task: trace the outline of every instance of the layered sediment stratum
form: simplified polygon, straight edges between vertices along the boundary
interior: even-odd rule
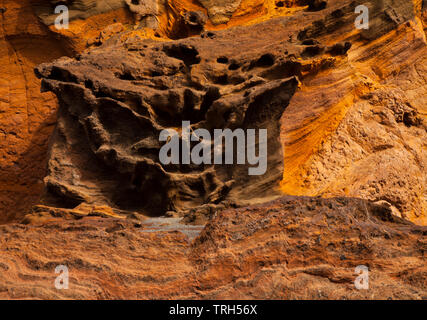
[[[149,222],[136,223],[128,219],[107,219],[95,216],[70,221],[58,218],[38,226],[12,225],[0,226],[0,245],[3,251],[0,257],[0,298],[81,299],[379,299],[427,299],[427,273],[425,259],[427,240],[427,228],[414,225],[393,215],[382,207],[362,200],[345,198],[328,199],[288,196],[265,204],[223,211],[210,221],[197,239],[191,242],[184,227],[174,226],[178,231],[170,231],[165,227],[156,228]],[[58,265],[67,265],[70,273],[69,290],[56,290],[53,284],[57,275],[53,272]],[[355,269],[359,264],[369,268],[369,290],[356,290],[354,283],[358,274]]]
[[[426,241],[427,207],[427,48],[426,43],[427,5],[425,1],[384,0],[380,1],[255,0],[85,1],[6,0],[0,3],[0,95],[0,221],[9,223],[0,227],[0,298],[155,299],[181,298],[338,299],[427,299]],[[251,164],[163,164],[159,158],[161,130],[174,129],[183,141],[182,121],[189,121],[192,129],[267,130],[267,169],[264,175],[248,175]],[[70,290],[56,290],[53,284],[56,265],[66,265],[71,269]],[[370,268],[370,290],[357,290],[354,285],[356,265]],[[59,4],[70,7],[69,29],[56,29],[54,8]],[[355,8],[362,4],[369,8],[369,29],[357,29]]]

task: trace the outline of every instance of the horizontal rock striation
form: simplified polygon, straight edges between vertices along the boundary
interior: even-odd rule
[[[131,220],[106,219],[94,215],[68,222],[60,217],[38,226],[10,225],[0,227],[0,298],[15,299],[37,298],[42,299],[427,299],[426,267],[427,229],[393,216],[388,209],[362,200],[345,198],[327,199],[303,197],[285,197],[262,205],[223,211],[214,217],[197,239],[191,242],[184,232],[163,230],[154,232],[149,222],[136,223]],[[57,290],[54,286],[57,265],[68,265],[70,278],[68,290]],[[354,284],[357,275],[355,268],[361,264],[369,268],[369,290],[357,290]]]
[[[345,196],[358,197],[376,201],[386,201],[405,217],[421,224],[426,224],[426,171],[427,161],[425,149],[426,129],[426,46],[425,33],[411,1],[374,1],[365,3],[369,8],[370,26],[368,30],[355,30],[355,5],[360,3],[329,1],[326,8],[312,13],[317,18],[312,22],[307,21],[303,29],[298,35],[298,39],[307,46],[306,56],[321,55],[328,51],[332,54],[347,49],[345,42],[352,43],[346,59],[336,60],[334,68],[301,79],[302,87],[293,97],[282,119],[282,135],[285,147],[284,176],[281,189],[286,193],[298,195]],[[334,45],[338,38],[343,42],[342,46]]]

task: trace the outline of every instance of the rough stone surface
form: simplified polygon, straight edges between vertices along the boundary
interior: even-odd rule
[[[0,58],[1,62],[0,71],[0,223],[21,218],[29,209],[33,205],[38,203],[43,190],[43,179],[45,175],[48,140],[56,123],[57,100],[51,93],[40,93],[40,81],[35,77],[33,69],[38,64],[56,59],[62,56],[70,56],[74,53],[84,49],[88,39],[97,36],[117,19],[125,23],[132,21],[132,16],[123,9],[110,11],[103,14],[95,14],[84,20],[71,20],[70,29],[62,33],[53,27],[49,29],[42,22],[37,15],[38,10],[48,5],[52,14],[55,7],[49,1],[35,0],[5,0],[0,3]]]
[[[39,298],[46,299],[178,298],[185,299],[427,299],[426,236],[427,180],[426,1],[274,0],[209,1],[175,0],[143,3],[150,6],[132,8],[124,1],[96,1],[2,0],[0,6],[0,221],[0,250],[0,298],[15,299]],[[247,166],[161,166],[158,161],[158,132],[163,128],[176,128],[184,120],[191,120],[193,128],[269,127],[268,175],[257,178],[247,176]],[[52,24],[54,6],[66,2],[72,9],[69,30],[57,30]],[[59,291],[54,288],[55,266],[65,264],[71,269],[70,290]],[[370,7],[370,30],[356,30],[354,8],[360,3]],[[370,290],[356,290],[354,284],[358,264],[370,267]],[[37,76],[44,78],[42,87],[32,71],[37,64]]]
[[[296,58],[303,49],[278,41],[273,49],[270,42],[260,38],[242,56],[240,48],[234,45],[234,39],[245,37],[236,29],[216,34],[215,39],[199,37],[173,42],[134,41],[130,37],[125,44],[112,42],[79,57],[78,61],[63,58],[52,64],[41,65],[36,72],[43,80],[43,90],[55,91],[60,100],[57,129],[52,140],[46,185],[47,190],[46,203],[50,204],[74,206],[82,202],[106,204],[124,209],[140,210],[151,215],[160,215],[170,211],[184,211],[206,204],[217,204],[225,200],[236,202],[251,201],[255,198],[265,199],[279,194],[278,187],[283,175],[283,156],[279,139],[280,131],[279,120],[298,85],[297,77],[302,67]],[[267,129],[268,156],[266,173],[260,176],[248,176],[248,165],[238,166],[162,165],[159,160],[159,150],[164,143],[159,142],[160,130],[179,127],[185,119],[191,121],[191,129],[204,128],[210,130],[213,138],[213,129]],[[255,33],[275,29],[277,33],[286,31],[274,22],[252,27]],[[218,46],[223,49],[219,56],[213,49]],[[276,70],[290,68],[280,75]]]
[[[426,200],[425,196],[426,170],[425,70],[426,48],[425,35],[411,3],[385,1],[372,9],[371,23],[382,27],[354,34],[354,3],[349,1],[315,10],[311,7],[292,16],[273,19],[250,26],[233,28],[177,41],[159,42],[132,36],[112,39],[101,47],[79,56],[78,60],[64,59],[38,67],[37,74],[43,78],[43,89],[55,92],[61,101],[57,129],[53,138],[46,180],[46,204],[74,206],[82,202],[105,204],[127,210],[139,210],[150,215],[160,215],[170,211],[186,212],[200,206],[228,201],[238,205],[256,201],[260,202],[279,195],[278,182],[285,193],[301,195],[344,195],[389,202],[402,216],[425,224]],[[247,166],[164,166],[159,161],[159,134],[162,129],[180,127],[183,120],[190,120],[192,129],[237,128],[268,128],[268,173],[259,177],[247,177]],[[372,55],[374,45],[381,54]]]
[[[242,0],[200,0],[200,2],[207,10],[210,18],[214,24],[220,24],[228,22],[233,14],[239,6]]]
[[[66,55],[68,51],[62,42],[51,38],[48,31],[39,23],[33,12],[29,1],[1,1],[0,6],[5,9],[0,12],[0,223],[11,220],[16,216],[20,217],[27,210],[38,201],[43,188],[42,180],[45,174],[47,141],[55,125],[56,98],[51,93],[40,93],[40,82],[35,76],[33,70],[35,65]]]
[[[68,8],[70,21],[81,19],[85,19],[95,15],[97,15],[121,8],[125,7],[126,3],[122,0],[69,0],[64,1],[52,0],[48,1],[41,1],[45,4],[35,3],[34,10],[43,23],[47,25],[53,25],[58,16],[55,12],[55,8],[59,5],[64,5]]]
[[[426,263],[427,229],[393,216],[388,209],[362,200],[343,198],[331,199],[286,197],[263,205],[223,211],[214,217],[196,239],[191,241],[182,226],[176,225],[174,231],[154,227],[150,222],[89,216],[76,220],[55,219],[38,225],[0,225],[0,298],[15,299],[37,298],[42,299],[427,299],[427,274]],[[56,265],[68,265],[70,274],[69,290],[56,290],[54,286]],[[369,290],[357,290],[353,284],[357,276],[355,269],[359,264],[369,267]]]

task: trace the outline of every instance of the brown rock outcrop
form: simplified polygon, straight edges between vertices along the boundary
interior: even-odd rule
[[[58,95],[61,105],[57,129],[51,151],[47,179],[47,204],[74,206],[82,202],[97,203],[158,215],[170,211],[187,211],[197,207],[226,201],[237,204],[268,199],[279,195],[277,189],[279,177],[283,175],[282,192],[300,195],[355,196],[375,201],[386,201],[403,216],[425,224],[426,157],[425,84],[425,35],[417,17],[412,3],[384,1],[373,5],[370,17],[372,26],[368,31],[355,32],[355,2],[338,2],[297,12],[293,16],[274,19],[250,26],[204,33],[199,37],[165,43],[139,39],[130,34],[80,56],[78,60],[64,59],[39,67],[37,73],[42,77],[44,90],[52,90]],[[268,128],[268,172],[260,177],[247,177],[247,166],[165,166],[159,163],[159,134],[162,129],[179,127],[184,120],[190,120],[192,129],[237,128]],[[280,134],[285,147],[284,154],[277,138]],[[221,54],[216,53],[215,48],[221,48]],[[296,91],[299,78],[301,89]]]
[[[73,55],[86,49],[88,45],[99,44],[118,33],[117,22],[125,29],[132,29],[137,21],[124,1],[111,0],[105,1],[84,0],[68,1],[44,0],[5,0],[0,3],[0,33],[1,49],[0,57],[2,64],[0,75],[1,80],[0,93],[0,124],[1,128],[0,151],[0,223],[22,217],[31,205],[37,203],[43,188],[42,179],[45,174],[45,158],[47,147],[47,141],[55,123],[57,103],[53,95],[39,92],[40,81],[34,77],[32,70],[35,65],[52,60],[65,55]],[[200,33],[203,29],[205,10],[201,5],[186,1],[175,0],[166,2],[160,0],[158,14],[156,18],[159,22],[158,33],[164,37],[180,38]],[[244,0],[237,16],[231,20],[234,24],[245,23],[254,16],[258,17],[264,13],[262,0],[257,3]],[[52,24],[57,16],[54,11],[57,4],[68,4],[70,11],[70,24],[68,30],[57,30]],[[137,30],[136,34],[143,37],[156,37],[155,33],[148,30]],[[212,23],[208,20],[208,29],[213,27]],[[144,27],[144,22],[137,25]],[[221,24],[220,28],[227,27]]]
[[[161,215],[168,211],[182,211],[206,204],[217,204],[223,200],[242,201],[268,197],[279,194],[277,189],[283,173],[283,158],[279,138],[279,119],[298,85],[296,75],[301,65],[281,49],[273,53],[263,50],[262,41],[242,57],[237,56],[241,49],[232,45],[237,33],[231,31],[217,34],[214,39],[199,37],[172,43],[158,43],[148,40],[134,43],[130,37],[123,50],[121,43],[100,48],[81,55],[78,62],[71,59],[63,59],[54,64],[41,65],[36,71],[43,79],[43,89],[55,91],[61,101],[57,129],[53,139],[46,181],[48,203],[76,205],[82,202],[103,203],[125,209],[140,210],[152,215]],[[248,176],[248,164],[243,166],[227,165],[164,165],[159,162],[160,132],[164,129],[180,127],[185,120],[191,121],[191,130],[208,129],[214,137],[213,129],[267,129],[268,156],[266,173],[259,176]],[[259,75],[268,73],[268,68],[282,68],[289,65],[294,69],[269,81]],[[223,55],[219,56],[212,50],[217,46],[223,47]],[[235,61],[228,60],[227,56],[234,57]],[[115,61],[122,61],[121,65],[115,65]],[[263,28],[272,28],[267,23]]]

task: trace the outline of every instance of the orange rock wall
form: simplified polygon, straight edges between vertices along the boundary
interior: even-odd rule
[[[50,93],[40,93],[40,82],[35,76],[33,70],[34,66],[40,63],[54,59],[66,54],[60,41],[54,39],[46,28],[40,24],[34,15],[29,0],[19,1],[5,0],[0,2],[0,7],[7,8],[0,18],[0,223],[13,218],[17,212],[21,212],[37,201],[43,187],[42,180],[44,172],[48,137],[51,133],[55,123],[56,98]]]
[[[107,26],[114,23],[114,19],[126,23],[131,23],[133,18],[125,9],[92,17],[84,21],[78,20],[70,23],[70,29],[60,33],[53,27],[48,28],[40,22],[34,13],[32,5],[36,4],[38,0],[1,0],[0,8],[6,8],[5,12],[0,15],[0,224],[23,216],[31,206],[37,203],[43,190],[43,184],[42,180],[45,174],[46,158],[49,137],[55,125],[57,104],[56,97],[50,93],[40,93],[40,80],[35,77],[33,69],[36,65],[53,60],[65,55],[70,55],[85,49],[87,40],[91,37],[96,35]]]
[[[133,28],[134,18],[125,8],[85,19],[70,22],[70,29],[59,32],[53,27],[48,28],[39,22],[31,6],[37,4],[38,0],[1,0],[0,6],[6,9],[0,16],[0,223],[23,215],[30,206],[36,203],[43,188],[42,181],[44,174],[48,139],[55,124],[56,99],[51,93],[40,93],[40,83],[33,73],[33,66],[66,55],[72,55],[85,49],[87,41],[96,36],[110,24],[120,21],[128,31]],[[404,70],[415,58],[420,68],[425,62],[425,48],[417,47],[406,55],[395,52],[391,48],[404,48],[409,44],[425,42],[425,35],[422,31],[426,24],[426,11],[422,12],[422,0],[413,0],[415,10],[421,19],[411,25],[404,27],[377,40],[369,47],[363,48],[362,44],[355,44],[356,49],[347,62],[340,64],[339,71],[328,74],[321,74],[315,79],[305,79],[283,118],[282,140],[285,145],[285,173],[281,189],[286,193],[310,195],[343,195],[373,198],[356,188],[357,174],[346,174],[355,168],[348,164],[325,163],[325,157],[322,153],[328,154],[328,143],[340,137],[337,131],[344,120],[350,121],[361,96],[369,92],[391,85],[402,85],[397,78],[392,84],[386,82],[387,78]],[[285,7],[277,7],[274,0],[244,0],[226,25],[214,25],[208,20],[206,30],[217,30],[239,25],[256,23],[275,16],[289,15],[296,10],[304,10],[293,1],[284,1]],[[166,40],[178,18],[186,10],[207,12],[196,0],[167,0],[159,11],[159,36]],[[407,211],[407,217],[425,224],[426,201],[424,181],[411,197],[417,204],[418,212]],[[406,89],[421,115],[426,116],[425,86],[422,82]],[[389,43],[390,51],[385,51],[380,55],[367,58],[362,62],[357,62],[357,55],[364,55],[383,41]],[[298,114],[298,109],[307,99],[313,99],[320,103],[310,116]],[[366,83],[357,79],[362,68]],[[405,132],[399,145],[404,146]],[[328,90],[338,94],[326,96]],[[142,35],[153,37],[153,33],[142,33]],[[342,35],[342,41],[353,35]],[[331,167],[322,172],[324,165]],[[313,173],[313,168],[321,173]],[[351,66],[359,68],[357,72]]]

